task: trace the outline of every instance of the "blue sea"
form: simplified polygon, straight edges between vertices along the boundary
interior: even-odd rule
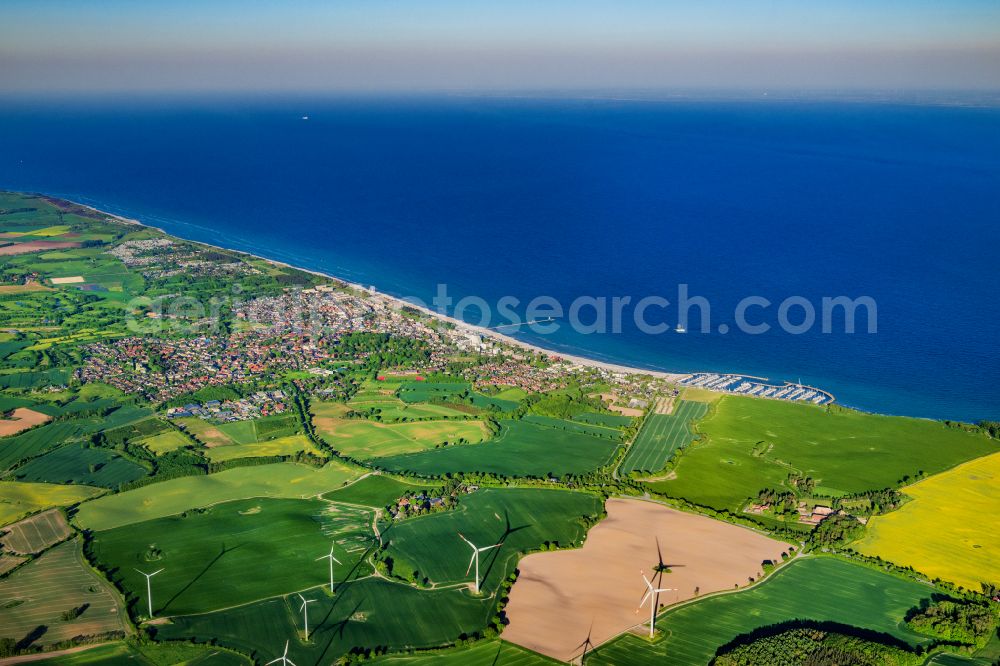
[[[672,327],[659,335],[641,332],[627,311],[619,333],[581,333],[564,324],[550,335],[520,329],[519,336],[558,351],[658,369],[682,371],[729,371],[817,385],[833,392],[841,403],[875,412],[966,420],[1000,417],[1000,242],[1000,109],[883,102],[704,100],[644,101],[460,97],[297,99],[7,100],[0,104],[0,188],[53,193],[138,219],[179,235],[253,252],[428,302],[442,283],[454,299],[475,295],[492,304],[507,295],[524,303],[548,295],[567,307],[579,296],[598,298],[661,296],[676,304],[679,284],[711,303],[711,329],[676,333],[677,311],[650,307],[648,319]],[[825,334],[819,322],[802,334],[787,333],[778,327],[777,306],[791,296],[807,300],[818,312],[824,296],[870,297],[877,305],[877,333],[869,333],[863,315],[854,334],[844,334],[842,321]],[[766,298],[773,306],[748,310],[748,319],[773,325],[767,334],[745,334],[735,324],[735,306],[748,295]],[[791,307],[788,319],[801,322],[803,309]],[[464,315],[478,322],[478,309]]]

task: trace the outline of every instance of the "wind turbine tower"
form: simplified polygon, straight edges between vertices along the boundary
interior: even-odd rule
[[[319,557],[316,561],[324,559],[329,559],[329,576],[330,582],[329,582],[331,594],[334,594],[334,579],[333,566],[334,562],[341,565],[341,562],[335,558],[333,554],[335,545],[331,544],[330,552],[326,555]]]
[[[308,641],[309,637],[308,616],[308,608],[307,604],[315,602],[317,600],[307,600],[300,594],[296,594],[300,599],[302,603],[300,610],[304,613],[304,625],[305,641],[309,642]]]
[[[480,548],[475,545],[463,535],[459,532],[459,536],[472,548],[473,553],[468,566],[466,574],[467,575],[475,563],[475,574],[474,589],[477,595],[480,591],[479,554],[494,548],[500,547],[503,542],[498,543],[490,546]]]
[[[649,627],[649,635],[651,639],[654,635],[655,621],[656,612],[658,605],[658,594],[667,591],[676,591],[676,588],[655,588],[649,579],[645,575],[643,571],[640,572],[647,587],[647,591],[640,602],[639,609],[643,606],[648,597],[651,601],[651,605]]]
[[[151,620],[153,617],[151,589],[151,578],[164,570],[164,568],[148,574],[136,569],[136,571],[146,577],[147,587],[148,613]]]

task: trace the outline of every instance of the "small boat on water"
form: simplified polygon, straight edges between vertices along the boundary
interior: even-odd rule
[[[680,333],[686,333],[686,329],[683,325],[678,324],[675,329],[675,332]]]

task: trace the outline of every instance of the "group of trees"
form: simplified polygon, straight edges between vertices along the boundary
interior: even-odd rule
[[[363,360],[365,367],[372,369],[391,367],[412,367],[426,364],[430,359],[430,350],[426,343],[418,339],[395,336],[388,333],[362,332],[352,332],[342,335],[337,341],[335,347],[336,353],[341,356]]]
[[[907,625],[915,631],[947,641],[981,649],[995,634],[1000,620],[1000,605],[989,601],[957,600],[943,599],[918,609],[914,609],[906,618]]]
[[[861,637],[815,628],[793,628],[777,633],[772,633],[744,642],[740,642],[734,647],[722,651],[712,662],[714,666],[795,666],[803,664],[822,665],[878,664],[888,666],[915,666],[923,662],[924,656],[901,645],[893,645],[866,637]]]
[[[887,513],[896,509],[905,501],[904,495],[894,488],[886,488],[884,489],[867,491],[850,495],[835,499],[834,504],[837,508],[859,505],[863,506],[869,515],[875,515]]]
[[[838,513],[829,516],[817,525],[809,535],[807,541],[808,546],[815,549],[835,547],[859,539],[864,533],[865,527],[858,519],[851,515]]]
[[[758,494],[754,502],[759,505],[770,505],[771,509],[776,515],[797,514],[797,506],[798,502],[795,494],[789,491],[778,490],[774,489],[762,489]]]

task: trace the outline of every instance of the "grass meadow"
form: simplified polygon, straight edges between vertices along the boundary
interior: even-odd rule
[[[609,462],[619,446],[617,442],[581,433],[518,421],[505,421],[498,437],[482,444],[451,446],[420,453],[381,458],[377,465],[389,471],[411,471],[421,475],[434,476],[458,472],[477,472],[520,477],[544,477],[550,474],[560,476],[568,473],[577,474],[591,471]]]
[[[746,499],[755,496],[762,488],[782,488],[791,471],[810,476],[816,481],[816,494],[837,495],[896,486],[906,476],[913,478],[921,471],[929,475],[943,471],[967,460],[997,451],[996,444],[985,436],[949,427],[939,422],[912,418],[881,416],[847,410],[736,396],[723,396],[712,413],[698,425],[705,438],[686,448],[675,469],[676,479],[654,482],[651,486],[660,492],[715,508],[738,510]]]
[[[903,492],[913,499],[897,510],[871,519],[865,537],[851,547],[862,553],[882,558],[904,566],[909,566],[933,578],[940,578],[979,592],[981,582],[1000,583],[1000,518],[997,513],[1000,502],[1000,452],[972,461],[904,488]]]
[[[383,533],[383,539],[389,541],[388,553],[395,561],[395,572],[415,570],[435,585],[451,585],[472,582],[474,573],[465,574],[471,554],[471,548],[458,536],[459,531],[479,547],[503,542],[502,547],[480,554],[481,589],[492,592],[514,568],[521,554],[539,548],[547,542],[566,547],[581,543],[587,532],[582,517],[598,515],[603,509],[603,503],[597,496],[586,493],[562,490],[534,489],[482,489],[461,499],[458,509],[409,519],[391,527]]]
[[[371,474],[344,488],[325,494],[324,498],[333,501],[369,506],[375,508],[382,508],[393,502],[407,492],[416,492],[426,488],[426,484],[422,485],[403,482],[381,474]]]
[[[333,461],[320,468],[293,463],[282,463],[236,468],[209,475],[184,477],[165,481],[114,495],[110,495],[81,505],[73,522],[82,529],[105,530],[181,513],[188,510],[244,498],[308,498],[339,488],[362,474],[358,469]]]
[[[191,441],[181,433],[175,430],[168,430],[158,434],[143,438],[134,442],[143,446],[155,454],[159,455],[191,445]]]
[[[314,401],[311,406],[316,433],[333,449],[343,454],[360,460],[418,452],[434,448],[445,442],[456,443],[462,440],[473,443],[482,441],[490,434],[482,420],[425,420],[401,423],[381,423],[363,419],[345,419],[349,407],[339,403]],[[413,405],[414,408],[435,408],[435,405]]]
[[[322,458],[325,454],[320,450],[302,433],[269,440],[245,444],[237,444],[206,449],[203,454],[213,462],[222,462],[238,458],[276,456],[290,456],[303,451]]]
[[[831,557],[814,556],[791,562],[751,589],[708,597],[679,606],[660,615],[656,624],[659,635],[652,644],[647,638],[628,634],[613,640],[601,647],[588,658],[587,664],[670,665],[707,664],[713,659],[717,648],[756,628],[796,620],[830,621],[887,634],[915,646],[931,640],[903,628],[902,620],[909,609],[930,598],[934,591],[932,587]]]
[[[695,437],[691,427],[692,423],[704,417],[708,409],[707,403],[689,401],[681,401],[672,414],[649,414],[643,424],[642,428],[623,461],[619,471],[626,473],[635,471],[646,472],[655,472],[664,468],[676,450],[689,444]]]
[[[165,571],[154,579],[154,614],[163,615],[202,613],[328,583],[328,564],[315,559],[327,553],[334,542],[337,555],[343,564],[334,566],[337,578],[368,572],[368,567],[355,568],[372,542],[371,511],[315,500],[265,499],[260,498],[222,503],[204,509],[95,533],[89,554],[127,593],[128,600],[141,602],[137,609],[145,615],[145,578],[134,569],[150,572],[161,568]]]

